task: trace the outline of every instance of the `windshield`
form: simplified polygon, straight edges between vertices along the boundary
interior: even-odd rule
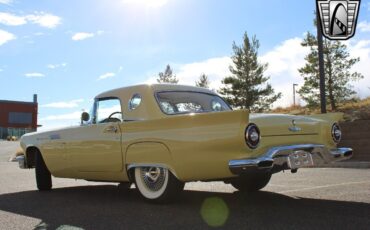
[[[168,92],[160,92],[156,93],[156,97],[160,107],[163,112],[170,115],[177,114],[196,113],[211,112],[230,111],[231,109],[229,105],[219,96],[205,93],[195,92],[170,91]]]

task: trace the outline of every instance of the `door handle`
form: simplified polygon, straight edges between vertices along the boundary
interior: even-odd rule
[[[117,133],[118,130],[116,126],[108,126],[108,127],[104,129],[104,133]]]

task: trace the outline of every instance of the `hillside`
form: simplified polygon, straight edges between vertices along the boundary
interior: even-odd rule
[[[336,111],[332,111],[328,106],[326,111],[331,112],[343,112],[344,114],[344,119],[347,120],[351,121],[356,120],[370,120],[370,97],[363,99],[362,100],[358,99],[344,103],[339,105],[337,110]],[[296,115],[301,115],[316,114],[320,113],[320,109],[318,108],[314,109],[310,109],[306,107],[302,106],[292,106],[288,107],[284,107],[286,108],[278,107],[270,111],[272,113],[293,114]]]

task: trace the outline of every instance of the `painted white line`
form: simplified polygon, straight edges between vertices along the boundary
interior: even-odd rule
[[[370,181],[360,181],[358,182],[353,182],[343,183],[335,184],[320,186],[311,187],[307,188],[297,189],[283,191],[277,192],[280,193],[285,193],[298,192],[302,191],[318,189],[334,187],[341,186],[352,185],[359,184],[370,183]]]
[[[266,186],[281,187],[290,187],[288,188],[295,187],[301,187],[306,188],[309,186],[305,185],[285,185],[271,184],[270,183]]]

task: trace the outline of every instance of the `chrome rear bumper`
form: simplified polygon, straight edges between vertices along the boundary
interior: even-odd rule
[[[241,159],[229,161],[229,169],[234,174],[240,174],[252,170],[260,171],[261,170],[271,171],[273,173],[287,169],[294,169],[312,167],[322,167],[336,161],[346,160],[352,157],[353,151],[351,148],[345,148],[327,149],[324,145],[310,144],[306,144],[302,145],[295,145],[274,147],[268,150],[267,153],[260,157],[251,159]]]

